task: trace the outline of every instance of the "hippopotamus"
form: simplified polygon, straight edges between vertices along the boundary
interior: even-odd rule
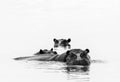
[[[44,50],[40,49],[41,50],[33,55],[35,55],[48,54],[57,54],[57,52],[52,50],[54,49],[52,47],[50,50],[46,49],[42,49]]]
[[[26,57],[19,57],[14,59],[16,60],[20,60],[25,59],[23,60],[28,60],[31,61],[29,60],[43,61],[55,61],[64,62],[68,65],[79,65],[86,66],[90,65],[90,56],[88,55],[89,51],[89,49],[81,50],[83,49],[73,49],[69,50],[61,54],[55,54],[53,53],[51,54],[37,55]]]
[[[62,47],[63,48],[67,48],[67,46],[70,50],[71,46],[69,43],[71,42],[71,39],[70,38],[66,39],[57,39],[55,38],[53,39],[54,43],[54,48]]]
[[[64,62],[68,65],[90,65],[90,56],[88,55],[89,51],[89,49],[82,50],[80,49],[72,49],[70,50],[69,50],[66,52],[60,55],[56,55],[56,56],[49,59],[50,60],[55,61],[59,61]]]

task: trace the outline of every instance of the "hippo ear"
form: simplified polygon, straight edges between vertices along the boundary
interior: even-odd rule
[[[67,42],[71,42],[71,40],[72,39],[68,38]]]
[[[58,40],[54,38],[53,41],[56,43],[58,43]]]
[[[40,49],[39,53],[42,54],[44,54],[43,50]]]
[[[52,53],[57,54],[57,52],[55,51]]]
[[[52,47],[50,51],[53,51],[53,49]]]
[[[55,42],[58,40],[55,38],[52,40]]]
[[[65,53],[68,55],[69,55],[70,51],[69,50]]]
[[[91,51],[89,49],[85,49],[85,52],[88,53]]]

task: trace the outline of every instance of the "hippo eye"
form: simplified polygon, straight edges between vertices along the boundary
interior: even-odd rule
[[[75,54],[71,53],[71,58],[72,58],[76,59],[77,57]]]
[[[81,58],[86,57],[86,54],[85,53],[81,53],[80,56]]]
[[[67,41],[68,42],[72,41],[71,40],[70,37]]]
[[[77,57],[78,56],[74,55],[74,58],[77,59]]]

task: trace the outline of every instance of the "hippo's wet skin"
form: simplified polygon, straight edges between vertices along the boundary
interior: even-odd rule
[[[57,39],[55,38],[53,39],[54,43],[54,48],[56,48],[61,47],[66,49],[68,47],[69,50],[71,47],[71,45],[69,44],[71,41],[71,39],[70,38],[66,39]]]
[[[57,61],[66,62],[67,65],[85,65],[83,66],[88,65],[90,65],[90,56],[88,55],[89,51],[88,49],[84,50],[78,49],[73,49],[69,50],[66,52],[60,55],[54,57],[49,60],[52,60]]]
[[[69,50],[66,52],[60,55],[56,54],[48,54],[38,55],[26,57],[19,57],[14,59],[17,60],[23,60],[21,59],[28,60],[32,60],[47,61],[57,61],[64,62],[68,65],[81,65],[85,66],[88,65],[86,66],[90,65],[90,56],[88,55],[89,51],[89,49],[84,50],[78,49],[73,49]]]
[[[35,55],[48,54],[57,54],[57,52],[52,50],[54,49],[52,47],[50,50],[44,49],[42,50],[41,48],[40,51],[34,54]]]

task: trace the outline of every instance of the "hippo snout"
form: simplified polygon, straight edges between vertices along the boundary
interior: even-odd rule
[[[77,60],[73,61],[66,61],[66,64],[69,65],[81,65],[86,66],[90,65],[90,60]]]
[[[89,49],[83,50],[76,49],[76,50],[67,51],[66,53],[67,55],[65,60],[67,65],[84,65],[82,66],[90,65],[90,56],[88,54],[89,51],[87,50]]]

